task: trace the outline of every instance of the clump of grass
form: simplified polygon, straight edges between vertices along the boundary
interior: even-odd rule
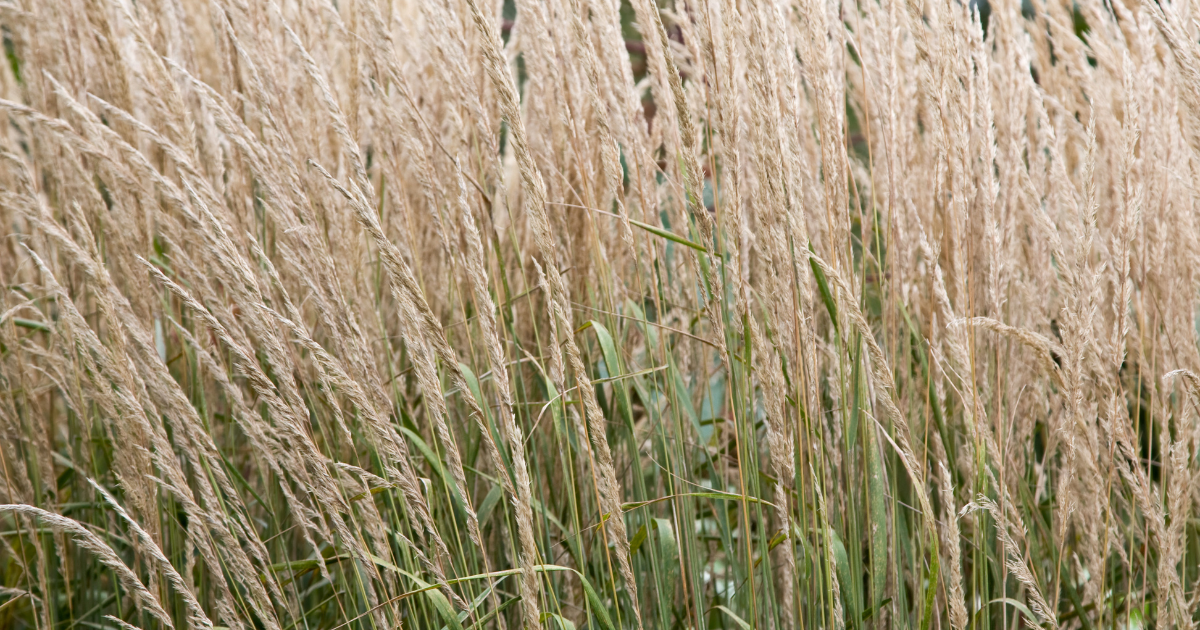
[[[1195,628],[1200,597],[1200,532],[1191,513],[1200,497],[1200,303],[1200,30],[1186,2],[735,1],[731,0],[139,1],[0,0],[6,64],[0,64],[0,278],[0,628],[131,628],[323,630],[396,628],[725,629]]]

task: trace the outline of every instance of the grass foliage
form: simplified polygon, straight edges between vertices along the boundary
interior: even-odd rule
[[[17,629],[456,630],[829,629],[1194,628],[1200,599],[1200,318],[1200,24],[1189,0],[673,0],[0,0],[0,119],[0,627]]]

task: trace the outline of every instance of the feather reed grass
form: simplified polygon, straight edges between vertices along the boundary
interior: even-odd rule
[[[1200,424],[1200,23],[1183,0],[827,0],[152,0],[0,0],[0,278],[0,627],[19,629],[572,629],[1194,628],[1200,616]]]

